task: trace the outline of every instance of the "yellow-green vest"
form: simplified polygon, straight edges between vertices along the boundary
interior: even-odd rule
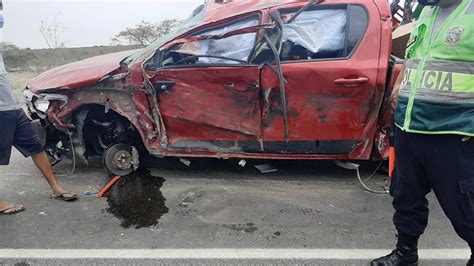
[[[417,24],[412,32],[406,53],[406,59],[404,76],[399,95],[397,108],[395,112],[395,122],[398,127],[406,132],[426,134],[454,134],[474,136],[474,0],[464,0],[444,23],[439,32],[436,36],[431,36],[436,17],[439,11],[439,7],[425,7]]]

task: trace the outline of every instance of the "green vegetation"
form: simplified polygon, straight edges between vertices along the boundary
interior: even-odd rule
[[[9,72],[28,72],[39,73],[58,66],[96,56],[116,52],[141,48],[140,46],[102,46],[78,48],[67,48],[45,49],[20,49],[12,45],[4,45],[3,54],[5,64]]]

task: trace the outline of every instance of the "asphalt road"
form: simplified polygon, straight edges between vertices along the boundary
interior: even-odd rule
[[[39,264],[128,264],[152,265],[158,262],[173,264],[225,264],[253,265],[274,264],[363,265],[372,257],[382,255],[394,246],[395,232],[391,223],[392,210],[390,196],[370,194],[361,189],[353,172],[339,168],[329,161],[280,161],[270,162],[279,171],[263,175],[252,166],[263,162],[249,161],[244,169],[232,160],[193,160],[188,168],[175,159],[148,162],[156,167],[151,174],[141,173],[137,175],[123,178],[101,199],[82,193],[99,191],[110,179],[98,165],[87,168],[80,167],[70,175],[71,164],[68,160],[55,167],[61,183],[81,195],[79,202],[69,203],[50,199],[48,187],[30,160],[24,159],[15,151],[10,167],[0,167],[0,197],[23,204],[28,210],[18,215],[0,217],[0,264],[34,265]],[[465,265],[469,253],[464,243],[457,237],[433,196],[430,194],[431,210],[429,227],[420,242],[422,265]],[[382,175],[369,180],[369,185],[375,188],[382,187]]]

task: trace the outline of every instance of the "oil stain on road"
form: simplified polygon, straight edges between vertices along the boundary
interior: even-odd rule
[[[125,228],[137,228],[149,227],[158,225],[160,218],[169,211],[165,204],[166,200],[161,191],[165,179],[161,177],[151,175],[150,171],[142,170],[135,173],[123,177],[104,195],[107,199],[109,206],[106,211],[121,220],[121,226]]]

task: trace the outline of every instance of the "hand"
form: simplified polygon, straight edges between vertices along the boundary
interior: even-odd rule
[[[396,109],[398,101],[398,98],[399,92],[403,78],[403,75],[405,71],[405,65],[404,65],[401,70],[399,75],[395,83],[391,93],[390,98],[391,112],[394,113]]]
[[[394,95],[392,94],[390,98],[390,102],[391,108],[392,113],[394,113],[396,109],[398,101],[398,95]]]

